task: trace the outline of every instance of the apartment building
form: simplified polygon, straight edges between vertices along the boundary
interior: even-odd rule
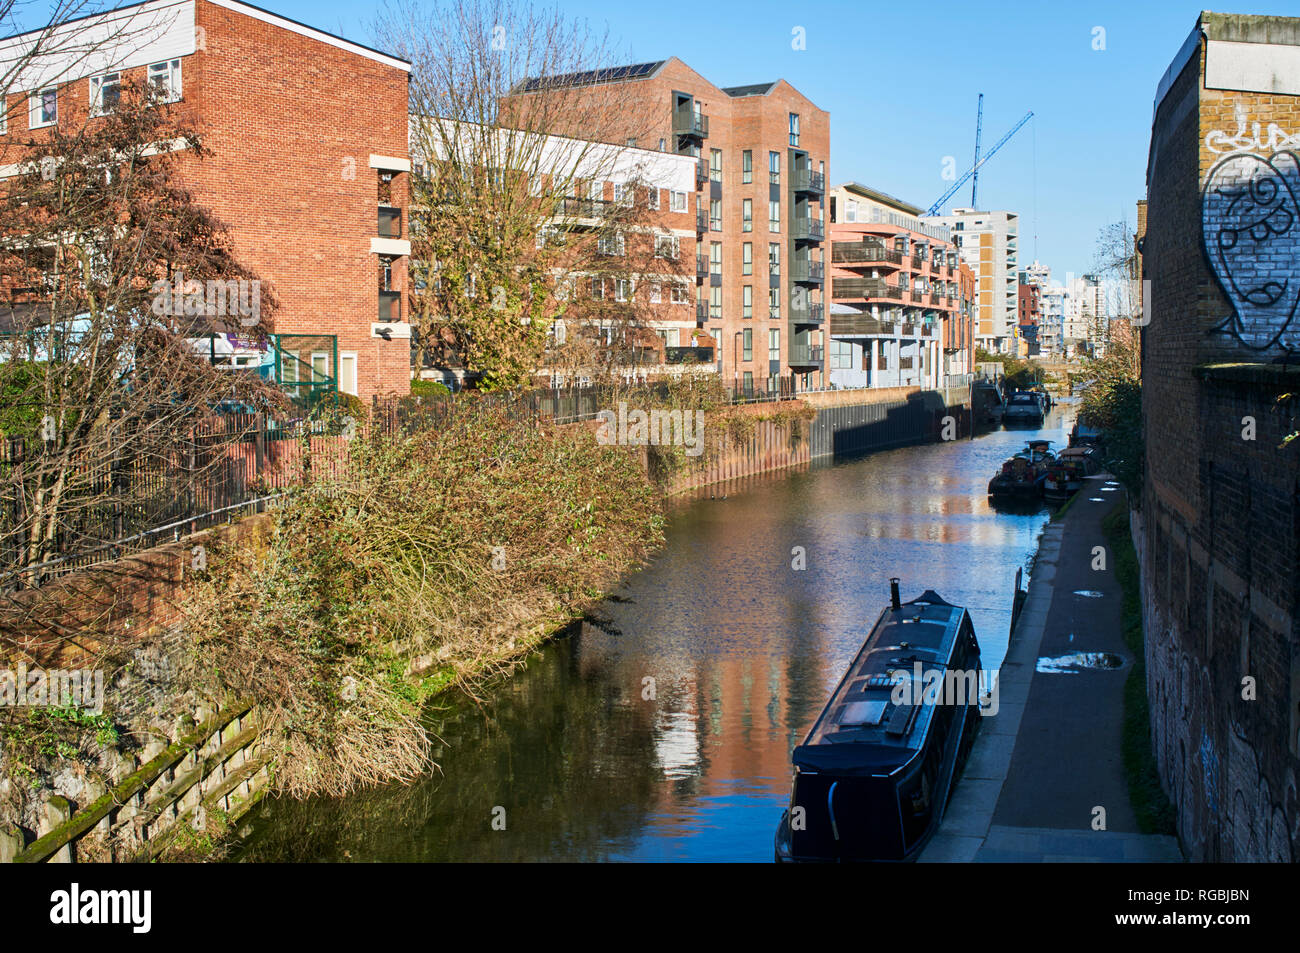
[[[539,216],[535,248],[549,253],[531,260],[549,273],[550,345],[563,345],[583,333],[607,355],[621,353],[630,357],[616,369],[627,382],[675,376],[688,367],[713,372],[717,366],[713,339],[696,327],[695,286],[697,239],[692,203],[698,159],[689,156],[516,129],[412,116],[410,152],[416,177],[456,152],[454,173],[464,176],[470,168],[512,170],[518,178],[502,178],[494,200],[507,208],[535,201],[524,214]],[[585,385],[607,367],[542,364],[534,373],[538,383],[550,386]],[[437,265],[420,259],[428,250],[417,237],[414,248],[415,288],[438,279]],[[419,372],[426,378],[462,377],[462,368],[429,366]],[[424,215],[417,199],[410,211],[418,234]]]
[[[676,58],[618,68],[541,78],[519,85],[511,99],[526,109],[528,98],[561,89],[571,98],[607,96],[611,85],[617,85],[622,114],[612,118],[606,137],[628,145],[687,156],[697,161],[691,199],[697,239],[696,284],[696,325],[714,340],[718,372],[731,387],[746,390],[773,389],[781,379],[793,377],[797,388],[821,387],[825,382],[824,328],[825,234],[824,197],[830,138],[830,117],[784,80],[720,88]],[[588,130],[559,130],[581,137]]]
[[[401,309],[409,244],[405,228],[410,166],[407,144],[408,62],[237,0],[149,0],[118,10],[69,22],[63,29],[76,38],[75,50],[36,58],[11,87],[0,123],[0,179],[16,172],[17,140],[47,135],[50,128],[77,129],[111,107],[124,80],[151,82],[162,88],[178,118],[198,130],[210,156],[179,163],[181,179],[199,201],[228,226],[238,258],[272,288],[279,302],[271,341],[257,348],[217,340],[212,355],[222,366],[256,368],[294,392],[332,388],[362,397],[408,393],[410,376],[409,326]],[[14,58],[33,41],[34,33],[0,40],[0,62]]]
[[[1053,355],[1059,353],[1063,336],[1064,313],[1067,291],[1062,285],[1052,283],[1051,268],[1036,260],[1019,273],[1019,286],[1032,286],[1037,299],[1037,313],[1036,330],[1038,353],[1042,355]]]
[[[992,352],[1015,355],[1020,351],[1018,318],[1018,214],[1007,211],[983,211],[967,208],[955,208],[948,215],[927,216],[924,220],[927,224],[949,228],[961,258],[976,275],[978,288],[976,341],[978,345]]]
[[[949,229],[922,221],[922,209],[856,182],[833,187],[829,197],[831,249],[830,383],[846,387],[941,386],[946,375],[966,373],[973,358],[971,301],[975,277],[969,273],[964,307],[958,250]]]
[[[1039,332],[1041,317],[1041,296],[1039,286],[1021,281],[1018,285],[1018,332],[1027,356],[1037,356],[1040,352]]]
[[[1107,316],[1105,289],[1102,281],[1097,275],[1084,275],[1071,279],[1067,287],[1063,324],[1063,346],[1067,357],[1074,358],[1101,356],[1105,334],[1104,327]]]

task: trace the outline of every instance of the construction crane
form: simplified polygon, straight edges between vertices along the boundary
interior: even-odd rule
[[[1029,111],[1005,134],[994,145],[982,158],[978,159],[974,166],[959,178],[927,211],[925,215],[935,215],[939,213],[943,206],[965,183],[969,179],[976,175],[981,167],[999,151],[1026,122],[1034,116],[1033,112]],[[973,190],[972,204],[974,204],[974,188]]]
[[[980,152],[982,132],[982,111],[984,94],[980,93],[978,98],[977,121],[974,156],[972,171],[972,189],[971,208],[978,208],[977,201],[978,170],[980,162]]]

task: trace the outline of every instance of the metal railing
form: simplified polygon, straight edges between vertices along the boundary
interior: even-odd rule
[[[842,278],[832,278],[832,297],[836,299],[878,298],[902,300],[904,289],[897,285],[889,284],[882,279]]]
[[[790,274],[793,281],[811,283],[821,283],[824,279],[824,264],[819,261],[815,261],[795,259],[791,264],[791,270]]]
[[[825,186],[825,177],[823,173],[805,169],[796,168],[792,174],[793,189],[797,192],[808,192],[823,193]]]
[[[865,264],[884,263],[902,265],[903,255],[882,245],[870,242],[856,242],[846,243],[834,242],[832,246],[832,262],[851,264],[858,263]]]
[[[808,217],[794,217],[791,222],[791,235],[795,240],[822,241],[824,237],[824,228],[821,220]]]

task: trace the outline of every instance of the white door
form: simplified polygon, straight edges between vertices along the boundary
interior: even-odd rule
[[[339,377],[338,386],[340,391],[352,395],[357,395],[357,354],[350,352],[341,352],[339,356]]]

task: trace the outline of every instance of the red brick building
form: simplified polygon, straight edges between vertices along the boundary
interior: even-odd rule
[[[1021,340],[1027,343],[1029,356],[1036,356],[1039,352],[1038,331],[1042,316],[1040,290],[1036,284],[1020,283],[1018,287],[1018,326]]]
[[[946,227],[921,222],[922,209],[855,182],[831,190],[831,382],[848,387],[943,386],[945,377],[969,373],[972,358],[973,320],[969,303],[974,299],[973,273],[963,297],[957,248]]]
[[[820,387],[825,381],[824,323],[825,225],[823,206],[830,139],[829,113],[819,108],[784,80],[722,89],[675,57],[660,61],[588,73],[553,77],[523,85],[514,96],[518,104],[562,87],[567,97],[608,97],[614,85],[622,106],[607,130],[611,140],[624,144],[696,157],[699,163],[691,200],[699,246],[696,268],[696,324],[715,340],[719,372],[730,387],[758,389],[776,387],[777,377],[795,376],[799,387]],[[588,130],[558,130],[581,136]]]
[[[13,174],[14,142],[55,124],[67,128],[95,121],[91,109],[126,79],[164,83],[179,117],[196,127],[212,156],[180,165],[182,177],[199,201],[229,226],[239,258],[271,286],[280,303],[273,330],[283,351],[254,358],[274,363],[277,376],[289,385],[310,380],[363,397],[409,392],[409,327],[400,311],[409,245],[406,232],[409,162],[407,134],[408,62],[236,0],[151,0],[124,9],[71,22],[64,29],[78,38],[108,37],[106,50],[89,58],[54,55],[34,62],[11,89],[0,131],[0,177]],[[30,39],[30,35],[0,41],[0,62]]]

